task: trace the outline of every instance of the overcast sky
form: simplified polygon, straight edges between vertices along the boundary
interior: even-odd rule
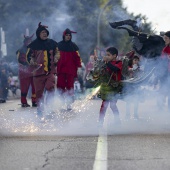
[[[123,2],[129,12],[133,12],[135,14],[140,14],[140,13],[147,16],[149,22],[152,22],[152,28],[156,30],[156,32],[165,31],[166,31],[170,30],[170,4],[169,6],[170,0],[134,0],[123,0]]]

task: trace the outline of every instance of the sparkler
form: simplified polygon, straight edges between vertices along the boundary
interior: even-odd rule
[[[80,112],[82,110],[80,109],[85,109],[85,107],[86,107],[88,103],[93,97],[94,96],[97,94],[100,89],[100,86],[96,88],[88,95],[86,97],[83,101],[80,102],[83,104],[75,104],[77,105],[73,107],[76,112]]]
[[[92,90],[92,93],[88,95],[87,95],[86,99],[88,100],[92,99],[92,97],[96,95],[100,89],[100,85],[99,87],[95,88],[93,92]]]

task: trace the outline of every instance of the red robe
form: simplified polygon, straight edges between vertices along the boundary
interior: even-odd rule
[[[27,48],[28,47],[24,46],[22,48],[17,51],[17,55],[19,66],[19,78],[20,82],[21,96],[21,103],[23,104],[27,104],[27,96],[29,88],[31,85],[32,93],[32,103],[36,103],[35,87],[34,86],[33,79],[33,75],[32,71],[33,71],[32,67],[29,66],[27,61],[26,58],[26,54]]]
[[[169,60],[168,65],[168,70],[170,73],[170,46],[167,46],[163,49],[161,57],[164,58],[168,58],[168,62]]]
[[[59,42],[58,44],[58,48],[60,52],[60,59],[58,60],[57,67],[57,88],[62,92],[60,93],[66,92],[68,96],[73,96],[74,92],[74,80],[76,76],[77,78],[77,73],[78,67],[81,67],[81,59],[78,50],[79,49],[75,43],[70,40],[69,42],[62,40],[64,41]]]
[[[74,76],[75,77],[77,77],[77,71],[78,67],[81,67],[81,61],[78,51],[64,52],[66,51],[60,51],[60,58],[57,64],[57,75],[65,73],[63,74],[70,74]]]

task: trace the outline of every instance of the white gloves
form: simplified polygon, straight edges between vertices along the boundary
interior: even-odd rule
[[[81,75],[82,69],[81,67],[78,67],[77,72],[78,75]]]
[[[137,68],[138,70],[138,65],[136,64],[134,64],[132,69],[134,72]]]
[[[35,59],[31,58],[30,63],[30,65],[35,66],[39,65],[33,60]]]

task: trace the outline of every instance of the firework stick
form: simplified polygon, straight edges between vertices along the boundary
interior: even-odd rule
[[[38,67],[32,71],[32,73],[36,71],[41,67],[42,67],[42,64],[38,64]]]
[[[98,50],[94,49],[94,60],[97,60],[98,56],[97,55],[97,51]]]

